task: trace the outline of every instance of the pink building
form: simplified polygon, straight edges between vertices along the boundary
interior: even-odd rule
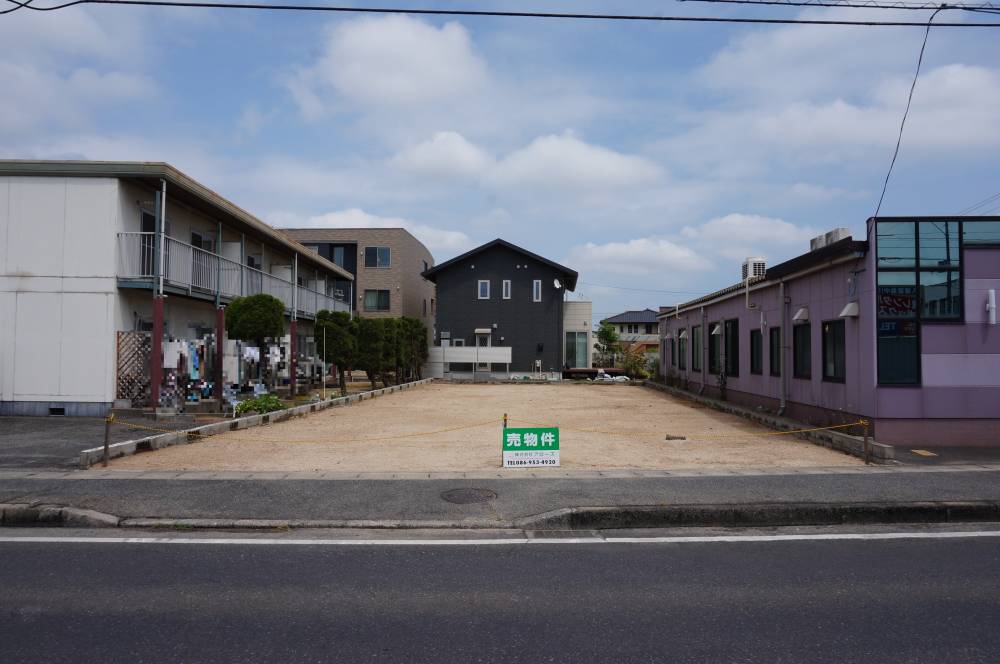
[[[856,240],[841,230],[813,240],[813,250],[755,275],[751,266],[739,284],[660,312],[659,329],[662,347],[660,370],[665,379],[692,391],[775,412],[821,426],[869,419],[877,441],[892,444],[939,445],[1000,445],[1000,327],[996,323],[996,303],[1000,282],[1000,217],[882,217],[868,220],[868,239]]]

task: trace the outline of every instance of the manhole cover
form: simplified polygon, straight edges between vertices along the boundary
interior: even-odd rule
[[[472,488],[461,488],[446,491],[441,494],[442,499],[448,502],[456,504],[463,504],[486,503],[496,498],[497,494],[493,491],[488,489]]]

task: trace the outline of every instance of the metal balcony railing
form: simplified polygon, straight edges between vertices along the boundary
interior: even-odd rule
[[[290,312],[293,306],[293,293],[297,291],[299,312],[311,316],[322,310],[350,312],[350,303],[302,286],[296,286],[289,281],[166,236],[163,251],[165,283],[188,291],[210,294],[218,293],[225,298],[266,293],[279,299]],[[118,278],[123,279],[155,279],[155,233],[126,232],[118,234]]]

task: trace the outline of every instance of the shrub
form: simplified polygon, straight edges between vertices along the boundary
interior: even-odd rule
[[[235,410],[235,415],[244,415],[250,413],[262,414],[284,409],[285,407],[284,403],[274,394],[265,394],[257,397],[245,400],[238,403]]]

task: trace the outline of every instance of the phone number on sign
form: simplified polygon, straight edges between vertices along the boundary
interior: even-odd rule
[[[557,459],[531,459],[529,460],[513,459],[505,461],[505,465],[509,466],[524,465],[557,465]]]

